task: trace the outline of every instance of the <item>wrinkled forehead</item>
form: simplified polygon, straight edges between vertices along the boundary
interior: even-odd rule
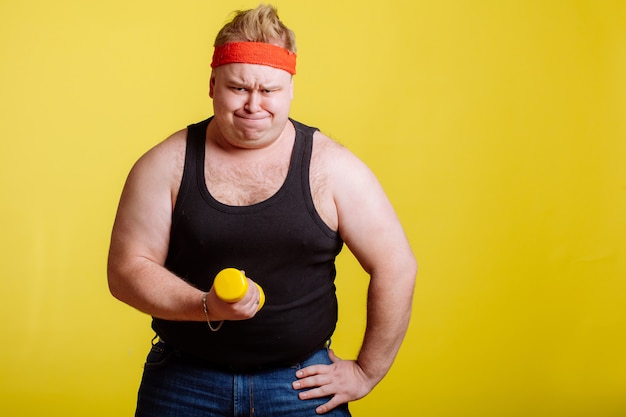
[[[213,69],[212,77],[218,82],[233,83],[240,85],[285,85],[291,83],[293,78],[291,74],[284,70],[265,65],[244,63],[232,63],[219,66]]]

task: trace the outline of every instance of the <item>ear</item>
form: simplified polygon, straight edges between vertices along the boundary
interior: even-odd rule
[[[214,97],[214,91],[215,79],[215,75],[213,71],[211,73],[210,80],[209,93],[209,97],[212,98]]]
[[[293,100],[294,96],[294,79],[292,75],[290,85],[290,99]]]

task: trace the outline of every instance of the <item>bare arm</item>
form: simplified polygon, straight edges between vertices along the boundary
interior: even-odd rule
[[[165,269],[164,265],[168,250],[173,202],[182,176],[182,158],[184,158],[184,132],[178,132],[142,156],[133,167],[128,177],[121,196],[111,238],[108,262],[108,279],[110,291],[115,297],[145,313],[165,319],[180,320],[201,320],[203,312],[198,302],[202,296],[202,292],[194,288]]]
[[[371,278],[368,291],[367,325],[362,347],[358,357],[357,362],[373,384],[378,383],[389,370],[401,344],[409,324],[417,264],[402,227],[390,203],[377,180],[369,170],[362,166],[362,173],[358,168],[353,171],[360,178],[353,180],[360,182],[360,186],[353,186],[350,193],[343,192],[337,199],[339,218],[339,230],[347,245]]]
[[[112,233],[108,261],[108,282],[111,293],[120,300],[139,310],[152,316],[170,320],[206,321],[202,303],[204,292],[192,286],[169,271],[164,266],[168,251],[172,211],[182,176],[185,151],[186,131],[180,131],[152,149],[139,159],[130,172],[121,197]],[[238,319],[248,318],[256,312],[253,299],[257,299],[253,293],[236,305],[221,302],[211,290],[207,299],[211,320]]]
[[[303,369],[297,376],[301,379],[293,385],[297,389],[314,388],[300,393],[302,399],[333,395],[332,400],[317,409],[318,413],[324,413],[342,403],[358,399],[370,392],[389,370],[399,349],[409,324],[417,264],[401,225],[389,201],[373,173],[360,161],[345,149],[339,148],[334,151],[330,181],[338,230],[347,245],[371,278],[368,293],[367,325],[362,346],[356,361],[343,361],[333,356],[333,366],[315,366]],[[332,215],[327,217],[329,224],[333,222]]]

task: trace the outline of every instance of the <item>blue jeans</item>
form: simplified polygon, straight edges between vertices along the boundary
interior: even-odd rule
[[[291,384],[297,379],[295,375],[297,370],[313,364],[331,364],[327,348],[321,349],[304,361],[288,367],[241,373],[222,370],[200,365],[167,347],[163,342],[158,342],[152,348],[147,359],[138,395],[136,417],[234,417],[245,416],[268,417],[301,417],[318,416],[315,411],[316,407],[328,401],[329,398],[299,400],[298,391],[293,389]],[[324,415],[330,417],[349,417],[350,413],[346,403]]]

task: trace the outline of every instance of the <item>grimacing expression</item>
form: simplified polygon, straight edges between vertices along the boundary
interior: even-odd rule
[[[214,112],[214,118],[224,138],[232,144],[239,147],[250,148],[262,147],[274,141],[280,135],[288,121],[291,102],[293,98],[293,77],[286,71],[263,65],[240,63],[233,63],[220,66],[214,69],[211,77],[210,90],[210,95],[213,100]]]

